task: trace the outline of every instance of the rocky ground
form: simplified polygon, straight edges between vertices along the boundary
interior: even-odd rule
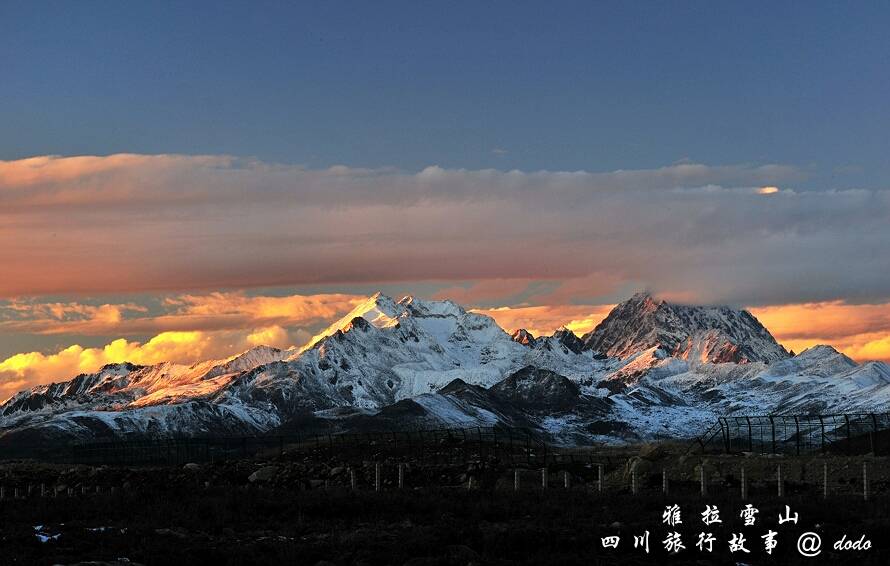
[[[136,563],[141,564],[277,564],[342,565],[594,564],[721,563],[739,562],[760,564],[817,563],[890,564],[890,542],[883,537],[890,527],[887,460],[868,458],[869,501],[862,494],[862,458],[687,456],[662,445],[595,456],[576,454],[548,466],[546,490],[539,466],[519,467],[520,490],[514,490],[516,464],[494,460],[446,465],[382,458],[378,461],[348,462],[292,453],[261,459],[156,468],[91,467],[12,462],[0,465],[0,483],[5,498],[0,502],[0,564]],[[818,557],[804,560],[794,545],[804,530],[822,534],[824,548]],[[844,534],[856,540],[863,534],[873,543],[869,550],[835,551],[830,545]],[[727,540],[736,532],[746,534],[750,555],[729,554]],[[665,553],[662,541],[675,529],[687,547],[672,557]],[[675,503],[684,511],[683,523],[672,527],[661,522],[664,508]],[[760,510],[761,523],[745,528],[738,513],[749,502]],[[714,553],[703,553],[694,546],[699,533],[706,529],[716,536]],[[699,516],[706,505],[718,506],[724,522],[706,527]],[[800,515],[799,525],[777,525],[777,517],[787,503]],[[771,529],[779,533],[779,545],[770,556],[764,552],[761,536]],[[650,553],[633,548],[633,536],[649,530]],[[619,549],[603,549],[602,536],[621,535]],[[824,464],[829,463],[829,500],[821,499]],[[749,499],[740,499],[741,467],[749,481]],[[778,499],[775,474],[781,464],[785,495]],[[668,472],[669,495],[663,496],[662,471]],[[702,466],[706,477],[707,496],[700,495]],[[599,463],[603,463],[603,490],[599,489]],[[403,486],[399,489],[398,465],[402,465]],[[380,492],[374,489],[379,464]]]

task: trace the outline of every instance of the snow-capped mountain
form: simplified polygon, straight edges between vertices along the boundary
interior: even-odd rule
[[[890,367],[878,361],[859,365],[828,346],[815,347],[792,358],[749,313],[722,307],[680,307],[640,294],[615,308],[601,325],[582,339],[564,328],[551,336],[535,337],[522,329],[511,336],[485,315],[469,312],[451,301],[425,301],[410,296],[398,301],[377,293],[298,349],[255,348],[232,358],[185,366],[169,363],[146,366],[114,364],[67,382],[40,386],[18,393],[0,407],[0,442],[150,435],[258,434],[274,430],[320,426],[341,430],[504,425],[533,427],[554,441],[570,444],[602,440],[690,436],[700,433],[719,415],[745,412],[749,414],[886,410],[890,405]]]
[[[706,307],[671,304],[641,292],[614,308],[604,320],[591,332],[582,337],[586,349],[590,349],[611,356],[626,358],[653,347],[663,350],[673,357],[691,361],[718,363],[723,362],[772,362],[788,358],[789,354],[749,312],[725,307]]]
[[[580,381],[605,365],[590,353],[574,352],[565,348],[528,348],[516,342],[489,317],[467,311],[450,301],[424,301],[411,297],[397,301],[378,293],[314,338],[307,346],[280,364],[271,364],[244,375],[218,394],[220,401],[253,404],[274,394],[284,398],[275,401],[279,409],[315,411],[347,406],[367,410],[375,410],[403,399],[437,391],[456,379],[488,388],[526,365],[554,370]]]

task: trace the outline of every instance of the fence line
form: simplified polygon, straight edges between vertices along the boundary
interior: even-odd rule
[[[690,447],[705,452],[721,451],[728,454],[746,452],[765,454],[800,454],[813,452],[847,454],[890,453],[890,413],[849,413],[844,414],[786,415],[740,415],[719,417],[706,432],[696,438]]]
[[[336,484],[326,481],[299,481],[288,484],[252,485],[251,489],[324,489],[380,492],[405,489],[460,487],[464,489],[509,492],[577,492],[592,495],[621,495],[629,497],[710,498],[726,498],[758,502],[806,497],[813,498],[855,497],[866,501],[889,496],[885,462],[871,458],[833,458],[804,461],[800,459],[758,458],[689,461],[677,466],[641,470],[616,463],[574,462],[552,463],[539,467],[522,464],[516,467],[503,466],[492,469],[481,467],[467,471],[457,483],[443,483],[441,473],[399,462],[372,461],[349,467]],[[132,487],[119,476],[100,475],[77,478],[36,478],[32,475],[5,477],[0,483],[0,500],[54,497],[78,498],[114,494],[117,490],[156,489],[156,486]],[[238,483],[214,485],[220,487],[240,488]]]

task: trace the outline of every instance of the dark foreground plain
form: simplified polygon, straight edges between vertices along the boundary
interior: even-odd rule
[[[18,478],[19,499],[8,483],[0,517],[0,564],[76,564],[351,565],[369,565],[648,564],[890,564],[890,499],[881,491],[866,501],[852,493],[821,498],[812,491],[789,490],[779,499],[769,485],[753,486],[750,498],[744,502],[732,485],[715,482],[704,497],[694,482],[677,481],[668,497],[659,492],[655,476],[634,494],[619,485],[608,485],[602,493],[590,482],[565,488],[559,473],[553,473],[545,490],[536,470],[526,471],[521,488],[516,492],[509,469],[487,477],[481,471],[475,484],[459,470],[412,470],[406,478],[427,486],[405,484],[401,490],[391,469],[377,492],[366,468],[358,476],[355,491],[345,482],[275,484],[261,481],[225,481],[219,474],[245,479],[258,464],[245,462],[194,470],[182,469],[46,468],[24,464],[7,467],[7,478]],[[822,536],[822,551],[814,558],[802,557],[796,546],[798,537],[809,530]],[[847,540],[870,539],[871,549],[836,551],[831,545],[845,534]],[[676,530],[686,548],[673,555],[666,554],[662,540]],[[728,542],[734,533],[744,533],[749,554],[729,552]],[[703,525],[701,514],[707,504],[718,507],[722,523]],[[700,532],[714,533],[714,552],[702,552],[695,546]],[[755,525],[744,526],[739,511],[751,502],[759,511]],[[662,521],[665,508],[677,504],[683,521],[673,527]],[[777,524],[786,504],[799,516],[798,524]],[[764,551],[762,535],[776,530],[777,545],[770,556]],[[634,547],[634,535],[649,533],[649,553]],[[620,535],[618,549],[603,548],[602,537]],[[26,487],[11,470],[27,470],[34,483]],[[432,485],[432,479],[465,480],[464,484]],[[336,474],[349,478],[349,469]]]

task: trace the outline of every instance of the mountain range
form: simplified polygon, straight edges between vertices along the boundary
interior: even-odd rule
[[[879,361],[859,364],[828,346],[818,346],[792,356],[749,312],[730,308],[677,305],[640,293],[617,306],[594,330],[580,338],[567,329],[539,338],[520,328],[510,336],[488,316],[468,311],[451,301],[428,301],[408,296],[398,301],[377,293],[301,347],[284,350],[261,346],[231,358],[186,365],[167,363],[145,366],[124,363],[107,365],[96,372],[19,392],[0,406],[0,445],[33,444],[89,439],[272,433],[296,430],[356,431],[504,425],[530,427],[552,442],[565,445],[691,437],[704,431],[719,415],[738,414],[824,413],[886,411],[890,405],[890,366]]]

